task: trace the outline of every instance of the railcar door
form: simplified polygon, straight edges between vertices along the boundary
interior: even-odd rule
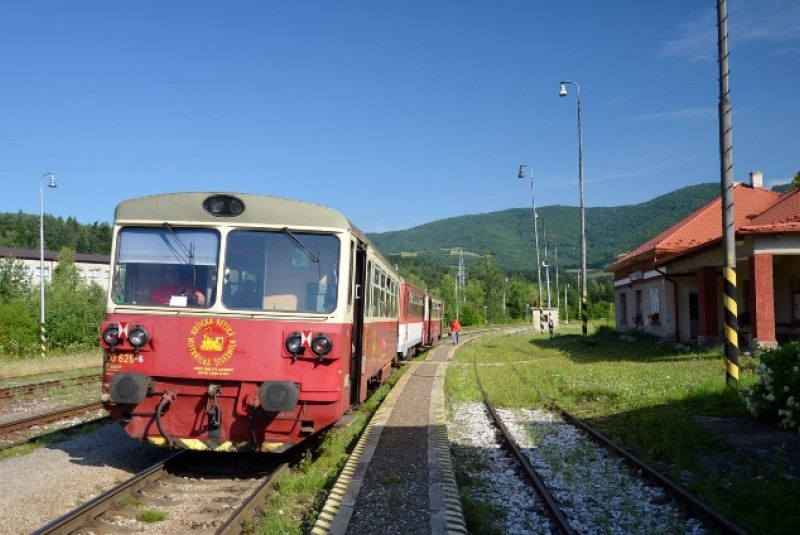
[[[363,353],[363,335],[366,291],[367,293],[366,282],[367,249],[366,244],[360,241],[355,242],[355,267],[353,287],[355,295],[353,297],[353,322],[352,351],[350,367],[351,405],[359,405],[361,398],[361,365]]]

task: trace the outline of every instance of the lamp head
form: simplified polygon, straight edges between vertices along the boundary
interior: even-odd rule
[[[567,95],[567,91],[564,83],[563,82],[560,86],[559,96],[562,97],[566,97]]]
[[[519,168],[518,178],[522,179],[523,177],[524,179],[524,165],[520,165]]]
[[[49,177],[49,181],[48,186],[50,188],[56,188],[57,186],[55,181],[55,177],[54,173],[48,173]]]

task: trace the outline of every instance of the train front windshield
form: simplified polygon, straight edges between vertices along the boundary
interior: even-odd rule
[[[209,307],[214,305],[217,268],[219,261],[220,236],[216,230],[176,228],[166,225],[162,227],[125,227],[118,233],[117,252],[112,289],[112,299],[116,304],[182,307],[190,306]]]
[[[228,309],[250,309],[281,312],[328,313],[335,311],[337,300],[339,257],[339,239],[332,235],[295,232],[285,229],[281,231],[233,231],[228,236],[224,267],[223,304]]]
[[[339,268],[339,240],[334,235],[294,232],[287,229],[274,231],[234,230],[227,235],[226,253],[220,253],[221,238],[217,230],[165,227],[124,227],[119,232],[111,300],[118,304],[173,307],[213,307],[219,300],[226,309],[305,313],[331,313],[336,309]],[[219,272],[223,274],[222,281],[217,281]],[[220,288],[221,283],[221,299],[217,294]]]

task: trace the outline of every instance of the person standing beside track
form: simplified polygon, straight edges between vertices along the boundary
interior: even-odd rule
[[[461,329],[461,325],[457,317],[450,324],[450,328],[453,344],[458,344],[459,333]]]

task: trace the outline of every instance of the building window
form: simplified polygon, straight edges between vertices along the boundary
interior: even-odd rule
[[[658,287],[650,287],[650,310],[651,314],[658,314],[660,311],[660,295]]]
[[[50,268],[45,266],[44,271],[44,276],[42,276],[42,272],[41,267],[37,267],[35,272],[37,277],[40,281],[43,280],[50,280]]]
[[[642,294],[641,290],[635,290],[635,314],[632,322],[638,326],[643,323],[642,308]]]
[[[655,325],[660,325],[660,287],[650,287],[650,313],[648,317],[650,324]]]

